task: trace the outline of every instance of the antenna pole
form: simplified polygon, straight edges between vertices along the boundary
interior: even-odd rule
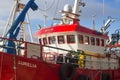
[[[48,16],[47,16],[45,11],[44,20],[44,28],[46,25],[46,20]],[[45,10],[46,8],[47,2],[45,0]]]
[[[48,16],[46,15],[44,15],[44,28],[46,25],[46,20]]]
[[[95,19],[96,15],[94,15],[96,14],[92,15],[92,20],[93,26],[93,30],[95,30]]]
[[[104,0],[103,1],[103,25],[105,22],[104,18],[105,16],[105,10],[104,7],[105,9],[105,4]]]

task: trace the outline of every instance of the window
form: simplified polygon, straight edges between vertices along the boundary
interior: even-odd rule
[[[67,43],[75,43],[75,36],[73,35],[67,35]]]
[[[101,39],[101,46],[104,46],[104,41],[105,40]]]
[[[49,44],[55,44],[56,41],[55,36],[51,36],[53,37],[48,37],[49,41]]]
[[[43,43],[44,45],[47,44],[47,38],[43,38]]]
[[[64,38],[64,36],[58,36],[58,43],[61,44],[65,43]]]
[[[96,38],[96,45],[99,46],[100,44],[100,39],[98,38]]]
[[[41,38],[40,37],[39,42],[41,45],[42,43]]]
[[[83,35],[78,35],[78,42],[81,44],[83,44]]]
[[[93,37],[91,37],[91,45],[95,45],[95,38]]]
[[[89,44],[89,36],[85,36],[85,44]]]

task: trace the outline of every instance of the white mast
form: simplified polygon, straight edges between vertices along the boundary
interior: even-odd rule
[[[85,4],[85,3],[82,2],[82,0],[81,1],[77,0],[75,0],[74,4],[73,11],[72,13],[77,14],[79,14],[81,11],[79,7],[79,6],[83,6],[84,8]],[[74,18],[78,19],[80,17],[75,15],[74,14]]]
[[[15,0],[11,10],[10,13],[10,14],[8,18],[8,20],[5,26],[5,29],[4,29],[2,37],[4,37],[8,29],[12,24],[15,19],[17,10],[18,6],[17,8],[19,0]]]
[[[79,14],[79,0],[75,0],[75,1],[73,9],[73,13],[78,14]]]

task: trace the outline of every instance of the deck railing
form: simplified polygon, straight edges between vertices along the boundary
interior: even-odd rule
[[[73,64],[78,67],[82,68],[95,69],[115,69],[120,68],[119,66],[120,64],[120,58],[116,57],[96,57],[91,55],[81,54],[80,52],[80,54],[76,56],[77,53],[72,54],[68,53],[71,55],[66,54],[71,51],[69,50],[67,50],[54,47],[49,46],[45,46],[38,44],[27,42],[16,40],[9,39],[5,38],[1,38],[0,43],[0,51],[3,52],[5,51],[3,50],[7,48],[14,49],[16,51],[16,55],[28,58],[43,59],[44,61],[56,64],[69,63]],[[5,45],[7,41],[8,41],[11,40],[15,43],[15,47],[9,46],[7,46]],[[45,52],[44,47],[53,48],[51,49],[56,49],[56,51],[56,52],[47,50],[47,52]],[[64,53],[62,54],[58,52],[57,51],[58,50],[62,50],[60,51]]]

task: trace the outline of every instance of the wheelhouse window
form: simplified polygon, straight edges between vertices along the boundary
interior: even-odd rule
[[[85,42],[83,43],[88,44],[89,44],[89,36],[85,36]]]
[[[67,43],[75,43],[75,36],[73,35],[67,35]]]
[[[95,38],[93,37],[91,37],[91,45],[95,45]]]
[[[101,46],[104,46],[104,39],[101,39]]]
[[[47,38],[43,38],[43,44],[46,45],[47,43]]]
[[[64,36],[60,35],[62,36],[58,36],[58,43],[60,44],[64,44],[65,43]]]
[[[96,45],[99,46],[100,44],[100,39],[98,38],[96,38]]]
[[[78,35],[78,42],[81,44],[83,44],[83,35]]]
[[[52,37],[48,37],[49,43],[50,44],[55,44],[56,41],[55,36],[50,36]]]

